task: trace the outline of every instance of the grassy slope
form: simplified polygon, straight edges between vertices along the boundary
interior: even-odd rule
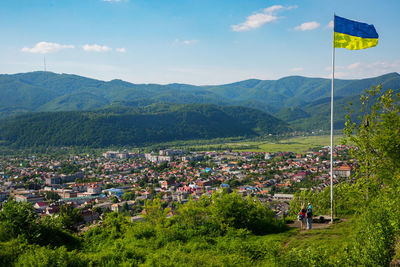
[[[340,248],[349,243],[353,234],[353,221],[349,221],[330,226],[324,229],[314,229],[300,232],[298,228],[292,229],[283,233],[260,236],[251,235],[243,238],[226,236],[217,238],[214,242],[208,242],[202,239],[196,239],[186,243],[173,243],[155,250],[155,256],[150,262],[146,261],[145,265],[150,265],[170,262],[171,266],[180,265],[186,265],[191,266],[195,265],[214,266],[228,265],[233,266],[289,266],[290,262],[286,258],[295,252],[300,250],[323,251],[334,263],[336,258],[340,257]]]
[[[329,227],[322,229],[313,229],[306,231],[300,231],[296,228],[295,234],[292,235],[287,239],[285,241],[282,252],[287,252],[295,248],[300,248],[304,249],[309,248],[321,248],[328,251],[332,251],[332,256],[335,256],[335,251],[338,251],[341,246],[345,243],[349,241],[353,234],[353,222],[351,219],[334,225],[327,226]]]
[[[322,251],[332,259],[333,263],[339,255],[340,248],[348,243],[353,234],[352,232],[353,226],[352,220],[322,229],[315,229],[299,232],[298,228],[291,229],[285,232],[277,234],[270,234],[261,236],[251,235],[228,235],[217,237],[195,237],[187,242],[160,240],[137,240],[128,234],[117,242],[126,245],[121,245],[123,249],[133,251],[139,255],[143,256],[144,262],[138,265],[145,266],[290,266],[291,262],[287,257],[293,257],[293,253],[300,250],[307,251],[307,249],[314,251]],[[91,251],[82,251],[83,254],[90,259],[100,259],[104,260],[112,257],[114,247],[111,243],[100,245],[99,250],[95,249]]]

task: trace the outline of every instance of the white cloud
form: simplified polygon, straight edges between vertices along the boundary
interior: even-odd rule
[[[373,75],[380,75],[385,74],[391,72],[395,72],[400,73],[400,60],[396,60],[394,61],[378,61],[370,63],[364,64],[359,64],[357,67],[358,74],[363,75],[366,73],[373,73]]]
[[[178,45],[193,45],[198,43],[199,41],[194,39],[190,40],[184,40],[176,39],[173,43],[173,44]]]
[[[359,78],[363,78],[379,76],[385,74],[392,72],[396,72],[400,73],[400,60],[396,60],[392,61],[379,61],[368,63],[357,62],[347,65],[338,66],[340,65],[335,66],[335,78],[354,79]],[[331,73],[331,67],[326,67],[325,70]],[[330,79],[331,74],[329,74]]]
[[[351,70],[354,69],[358,68],[361,64],[360,62],[355,62],[355,63],[348,65],[347,68]]]
[[[64,45],[56,43],[46,42],[40,42],[35,45],[35,46],[31,48],[27,47],[23,47],[21,50],[22,52],[35,53],[43,54],[55,52],[65,49],[70,49],[74,48],[74,45]]]
[[[311,22],[307,22],[303,23],[300,25],[295,27],[294,30],[304,31],[317,29],[320,25],[318,22],[313,21]]]
[[[279,5],[274,5],[264,9],[262,13],[256,13],[251,15],[246,18],[246,21],[236,25],[232,25],[231,27],[233,31],[237,31],[238,32],[242,31],[246,31],[258,28],[265,24],[269,24],[279,19],[278,18],[276,14],[278,11],[287,10],[297,8],[297,6],[292,6],[286,7]]]
[[[334,25],[333,20],[331,20],[325,28],[329,29],[333,29]]]
[[[124,48],[116,48],[116,51],[121,53],[125,53],[128,51]]]
[[[275,11],[280,10],[284,8],[282,5],[274,5],[272,6],[264,9],[264,11],[265,13],[270,14],[274,12]]]
[[[287,10],[290,10],[298,8],[298,6],[297,5],[294,5],[286,7]]]
[[[265,24],[270,23],[278,19],[278,17],[271,15],[259,13],[249,16],[245,22],[237,25],[233,25],[232,28],[233,31],[246,31],[257,28]]]
[[[198,43],[198,40],[185,40],[181,42],[185,45],[190,45]]]
[[[400,60],[396,60],[398,61],[389,62],[383,61],[379,61],[367,64],[366,66],[369,68],[379,68],[389,71],[389,69],[393,69],[392,71],[400,72]]]
[[[91,52],[107,52],[113,50],[109,47],[104,45],[104,46],[99,45],[95,44],[92,45],[86,44],[82,46],[83,50]]]
[[[305,70],[301,67],[296,67],[289,70],[292,70],[290,71],[297,72]]]

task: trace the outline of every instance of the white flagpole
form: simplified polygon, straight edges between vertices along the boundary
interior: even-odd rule
[[[334,80],[335,60],[335,52],[334,41],[335,43],[334,30],[335,17],[334,15],[333,22],[333,35],[332,56],[332,72],[331,93],[331,126],[330,147],[330,175],[331,181],[330,179],[331,185],[331,222],[333,225],[333,149],[334,151],[333,144],[333,114],[334,84]]]

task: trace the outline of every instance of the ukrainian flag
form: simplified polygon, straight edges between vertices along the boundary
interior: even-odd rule
[[[363,49],[376,46],[378,42],[378,34],[376,31],[374,26],[368,24],[355,21],[340,17],[335,15],[334,18],[334,48],[346,48],[350,50],[356,50]]]

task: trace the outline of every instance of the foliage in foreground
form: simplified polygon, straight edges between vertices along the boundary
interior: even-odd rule
[[[227,265],[243,265],[251,262],[258,263],[266,260],[270,261],[277,255],[279,244],[280,236],[264,235],[286,231],[286,227],[283,222],[274,218],[274,213],[256,199],[252,198],[244,199],[236,193],[229,194],[224,192],[215,193],[210,197],[203,197],[197,202],[192,200],[187,204],[179,207],[173,217],[167,218],[169,210],[163,208],[160,199],[147,202],[145,206],[145,221],[132,223],[123,214],[109,213],[102,226],[94,227],[79,238],[62,229],[62,225],[54,223],[53,219],[45,220],[39,220],[36,216],[31,205],[11,201],[5,204],[0,214],[1,219],[0,228],[2,235],[1,246],[7,247],[0,255],[0,262],[7,265],[30,266],[80,266],[93,265],[97,266],[110,265],[212,265],[216,266]],[[57,237],[57,233],[63,233],[65,240],[71,239],[77,241],[70,245],[59,243]],[[47,233],[49,225],[53,225],[54,236],[48,235],[42,236]],[[33,215],[25,217],[24,213]]]

